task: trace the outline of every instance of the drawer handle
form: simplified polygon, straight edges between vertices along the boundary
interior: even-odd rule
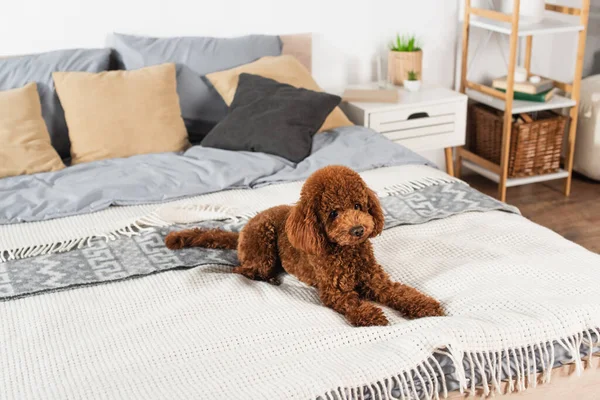
[[[428,118],[429,116],[427,112],[419,112],[409,115],[407,119],[409,120],[413,119]]]

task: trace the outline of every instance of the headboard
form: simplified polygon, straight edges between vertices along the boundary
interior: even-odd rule
[[[312,71],[312,34],[308,33],[303,34],[280,35],[283,45],[282,54],[287,55],[292,55],[298,59],[311,73]]]

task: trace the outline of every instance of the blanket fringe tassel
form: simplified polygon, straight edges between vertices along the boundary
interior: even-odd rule
[[[584,348],[589,355],[593,354],[594,349],[600,346],[600,329],[594,328],[587,331],[546,343],[538,343],[524,347],[510,348],[495,352],[460,352],[450,347],[434,352],[448,357],[451,361],[460,386],[459,390],[462,395],[466,393],[472,397],[488,397],[515,392],[520,392],[536,387],[538,383],[550,383],[555,362],[554,342],[564,348],[572,357],[571,363],[575,364],[575,372],[579,377],[584,369],[592,367],[592,357],[588,356],[586,364],[580,357],[580,349]],[[446,384],[445,373],[436,356],[432,355],[419,365],[386,379],[355,387],[338,387],[317,398],[324,400],[413,400],[417,399],[438,400],[448,397],[449,390]]]
[[[135,221],[127,224],[120,228],[107,232],[93,234],[85,237],[47,244],[29,246],[16,249],[0,250],[0,263],[50,254],[63,253],[91,245],[95,239],[116,240],[123,236],[130,237],[152,231],[156,228],[186,223],[213,220],[240,220],[249,219],[257,213],[249,212],[240,212],[231,208],[217,205],[202,205],[195,204],[191,205],[163,206],[154,212]]]

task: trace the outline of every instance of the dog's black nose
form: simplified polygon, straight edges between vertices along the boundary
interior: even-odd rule
[[[362,226],[355,226],[350,229],[350,234],[357,237],[361,237],[364,233],[364,227]]]

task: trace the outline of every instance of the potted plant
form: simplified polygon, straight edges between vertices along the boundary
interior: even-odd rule
[[[413,71],[419,76],[421,76],[422,68],[422,50],[415,36],[415,35],[402,35],[397,34],[395,41],[391,42],[388,58],[388,75],[392,83],[396,85],[401,85],[408,77],[408,72]]]
[[[421,81],[419,79],[418,74],[414,71],[410,70],[412,71],[408,71],[407,78],[404,82],[404,86],[407,90],[411,92],[415,92],[419,91],[421,85]]]

